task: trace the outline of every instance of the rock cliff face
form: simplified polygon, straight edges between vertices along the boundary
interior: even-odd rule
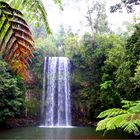
[[[41,90],[39,90],[32,88],[30,88],[26,90],[25,97],[25,111],[24,116],[28,118],[32,118],[39,119],[40,117],[41,102]]]
[[[35,98],[35,93],[31,92],[28,91],[28,101],[32,102],[33,105],[28,105],[28,108],[25,109],[25,114],[20,118],[10,118],[6,120],[5,124],[3,124],[4,127],[9,128],[24,127],[35,126],[39,126],[41,123],[40,111],[41,107],[40,105],[41,101],[40,102],[40,97],[36,97],[36,101],[34,102],[31,101]],[[95,126],[97,122],[88,120],[88,118],[85,111],[81,108],[80,107],[78,100],[78,94],[75,94],[75,93],[71,95],[71,103],[72,119],[72,126]],[[34,104],[38,104],[37,106]],[[41,97],[41,94],[40,95]]]
[[[71,96],[71,103],[72,119],[72,125],[75,126],[95,126],[96,124],[96,120],[90,120],[88,114],[89,111],[86,104],[82,104],[82,102],[80,98],[80,96],[78,92],[79,89],[78,89],[73,86],[71,88],[71,93],[72,91]]]
[[[7,118],[5,122],[4,123],[0,125],[0,127],[9,128],[23,127],[34,126],[39,126],[40,124],[40,112],[41,106],[40,108],[41,102],[41,90],[38,90],[33,87],[31,87],[31,86],[27,88],[25,94],[25,107],[21,115],[20,113],[19,116],[15,116],[14,118]]]
[[[11,128],[22,127],[37,126],[41,123],[38,121],[38,120],[26,118],[12,118],[14,119],[10,118],[12,119],[7,119],[4,125],[2,125],[6,128]]]
[[[11,118],[6,120],[5,126],[9,128],[18,127],[36,126],[39,126],[41,123],[41,115],[40,117],[41,111],[41,105],[42,89],[40,88],[39,90],[35,88],[35,85],[28,85],[27,90],[26,88],[25,100],[26,98],[25,105],[25,110],[23,114],[22,114],[20,118]],[[72,125],[75,126],[94,126],[96,125],[95,121],[92,121],[88,119],[87,111],[89,111],[86,108],[81,105],[81,101],[80,96],[77,89],[73,86],[71,86],[71,105],[72,121]]]

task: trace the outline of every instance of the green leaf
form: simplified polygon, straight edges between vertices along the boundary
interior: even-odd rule
[[[122,114],[127,113],[127,111],[122,109],[116,108],[112,108],[114,109],[109,109],[100,113],[97,117],[97,118],[101,118],[114,116]]]

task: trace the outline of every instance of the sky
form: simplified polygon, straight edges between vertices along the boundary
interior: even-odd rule
[[[53,0],[42,0],[42,1],[44,4],[48,14],[48,21],[51,28],[53,32],[57,32],[59,29],[61,24],[62,25],[63,25],[65,29],[69,29],[69,25],[73,31],[82,34],[87,31],[89,31],[89,27],[88,29],[86,18],[85,18],[87,10],[86,0],[62,0],[62,2],[63,10],[60,9],[58,5],[54,4]],[[123,24],[125,21],[132,22],[133,22],[133,15],[135,14],[127,14],[126,11],[122,13],[117,13],[119,12],[114,13],[110,13],[109,8],[112,5],[119,2],[119,0],[104,0],[106,3],[106,10],[108,18],[109,27],[114,31],[118,31],[120,28],[121,26],[122,30],[125,30],[125,28]],[[94,0],[88,0],[89,3]]]

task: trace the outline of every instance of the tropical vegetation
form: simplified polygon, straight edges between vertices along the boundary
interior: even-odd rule
[[[0,2],[0,58],[0,121],[3,122],[8,118],[18,118],[22,117],[27,119],[34,119],[38,121],[40,117],[40,111],[42,88],[42,79],[44,56],[65,56],[70,58],[71,62],[71,87],[72,109],[72,121],[73,125],[92,126],[97,124],[96,131],[106,131],[117,129],[132,133],[138,134],[140,125],[140,74],[140,28],[139,19],[134,23],[132,24],[128,22],[125,24],[127,31],[119,30],[119,32],[115,32],[110,28],[106,12],[106,4],[96,1],[91,4],[87,4],[87,12],[85,18],[90,31],[80,35],[72,31],[71,27],[67,28],[61,25],[57,33],[49,34],[51,31],[47,19],[47,13],[41,0],[4,0]],[[132,12],[133,7],[140,3],[137,1],[128,1],[126,0],[111,8],[113,12],[123,7]],[[57,3],[61,6],[61,0],[53,0]],[[36,26],[38,24],[41,26]]]
[[[23,84],[23,80],[21,76],[15,76],[9,68],[7,63],[0,59],[0,122],[2,122],[7,118],[12,117],[19,116],[23,113],[24,107],[24,102],[25,94],[24,96],[25,89]]]
[[[32,52],[34,49],[32,35],[27,23],[23,18],[22,16],[23,16],[21,12],[15,9],[11,8],[8,4],[4,2],[0,2],[1,16],[1,20],[0,35],[1,39],[0,50],[2,54],[2,57],[3,59],[11,64],[12,68],[17,74],[22,73],[25,78],[26,76],[26,70],[28,65],[31,60],[31,57],[33,57],[33,53]],[[18,64],[18,68],[17,66]]]
[[[122,103],[123,104],[122,109],[117,108],[109,109],[100,113],[97,117],[102,119],[97,125],[96,131],[103,130],[111,130],[120,128],[129,133],[130,133],[134,132],[135,134],[139,133],[140,119],[140,101],[130,101],[122,100],[121,104]],[[102,118],[106,118],[104,119]]]

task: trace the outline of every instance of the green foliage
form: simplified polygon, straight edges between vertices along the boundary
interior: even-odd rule
[[[113,81],[111,80],[107,81],[106,81],[99,86],[101,86],[101,90],[104,89],[110,88]]]
[[[48,23],[47,16],[47,12],[43,3],[41,0],[2,0],[8,3],[13,7],[16,9],[21,10],[24,15],[26,19],[29,23],[34,25],[37,26],[37,25],[42,26],[43,22],[45,24],[46,30],[49,33],[51,33],[51,30]],[[53,0],[55,3],[61,5],[61,0]]]
[[[92,36],[88,34],[85,34],[75,47],[75,49],[72,57],[73,67],[72,85],[75,85],[71,88],[74,88],[77,94],[75,96],[80,100],[77,100],[77,103],[75,103],[76,108],[82,108],[81,113],[82,114],[84,114],[84,118],[92,120],[98,114],[102,108],[100,95],[99,94],[99,90],[100,86],[99,85],[101,77],[101,65],[103,65],[103,62],[105,58],[103,48],[101,49],[94,40]]]
[[[56,56],[57,54],[57,49],[55,45],[55,42],[53,40],[53,36],[49,35],[51,36],[49,36],[46,38],[37,38],[36,41],[35,40],[37,50],[44,56],[42,57],[49,56]]]
[[[27,113],[28,117],[31,116],[29,117],[34,117],[38,115],[37,113],[39,112],[37,112],[40,108],[40,104],[38,100],[38,99],[31,97],[33,98],[25,102],[26,103]]]
[[[96,128],[97,131],[104,130],[111,130],[120,128],[129,133],[135,132],[135,133],[140,131],[138,129],[140,125],[140,101],[122,101],[123,104],[125,104],[121,107],[124,109],[115,108],[109,109],[100,113],[98,116],[98,118],[104,119],[100,121],[99,121]]]
[[[136,88],[140,88],[140,59],[137,64],[138,64],[135,70],[134,78],[133,76],[131,79],[133,83],[134,81],[135,87]]]
[[[89,4],[87,0],[86,3],[87,1],[87,14],[86,16],[89,28],[91,28],[91,31],[93,35],[98,34],[105,33],[109,33],[110,31],[110,30],[108,26],[107,16],[105,6],[106,8],[105,3],[106,2],[100,2],[96,0],[94,2],[93,0],[91,4],[89,1]]]
[[[114,46],[109,49],[107,49],[105,53],[106,57],[106,59],[104,62],[105,65],[102,68],[103,72],[101,85],[101,92],[104,94],[110,94],[110,92],[115,93],[117,93],[120,99],[122,98],[124,99],[131,100],[135,100],[139,99],[139,93],[138,95],[139,90],[138,86],[136,89],[136,82],[134,77],[134,73],[136,68],[137,62],[139,59],[139,54],[138,56],[139,51],[139,47],[138,47],[140,43],[139,41],[139,37],[138,26],[136,30],[133,34],[127,41],[117,38],[111,37],[109,40],[111,45],[112,44]]]
[[[111,12],[116,12],[117,10],[122,11],[123,7],[125,7],[128,13],[130,13],[134,11],[134,6],[139,5],[140,5],[140,1],[138,0],[121,0],[121,2],[116,4],[117,5],[111,6]]]
[[[23,93],[25,89],[24,88],[23,83],[23,79],[21,77],[13,76],[9,69],[8,68],[8,64],[1,60],[0,61],[0,121],[4,121],[7,117],[14,117],[15,115],[19,115],[23,109],[24,99],[24,95]]]
[[[114,116],[127,113],[128,112],[122,109],[114,108],[113,109],[109,109],[100,113],[97,118],[111,117],[115,117]]]
[[[2,52],[2,55],[3,59],[9,63],[10,63],[11,67],[13,67],[13,71],[17,74],[22,73],[22,74],[24,78],[26,77],[25,74],[28,67],[31,61],[31,57],[33,57],[32,51],[34,50],[33,43],[32,35],[27,23],[26,22],[23,18],[23,16],[21,12],[15,9],[11,8],[8,4],[4,2],[0,2],[0,11],[1,9],[0,16],[1,16],[0,23],[1,23],[0,30],[0,52]]]
[[[80,39],[79,39],[77,44],[74,42],[73,44],[74,36],[70,36],[69,41],[69,47],[76,48],[70,54],[72,62],[72,72],[73,70],[71,81],[72,79],[72,92],[74,92],[74,99],[73,106],[82,113],[84,118],[91,120],[95,120],[96,116],[102,111],[113,107],[117,108],[121,107],[121,100],[132,100],[134,101],[140,99],[139,90],[140,92],[139,83],[139,53],[139,44],[140,46],[139,39],[139,26],[136,26],[136,29],[132,35],[127,39],[122,36],[118,36],[113,34],[109,35],[98,35],[93,38],[90,34],[86,34]]]
[[[126,48],[127,50],[128,56],[128,60],[131,61],[131,68],[134,72],[135,67],[136,69],[137,61],[139,61],[140,59],[140,54],[139,56],[140,52],[140,46],[139,48],[140,42],[140,24],[136,24],[138,25],[135,25],[135,30],[131,37],[127,40]]]

